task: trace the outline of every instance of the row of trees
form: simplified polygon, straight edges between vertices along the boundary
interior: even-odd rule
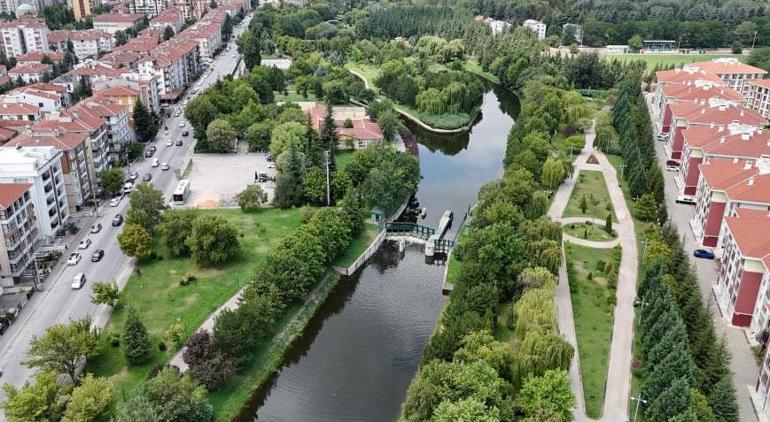
[[[729,355],[722,341],[718,339],[711,321],[711,312],[703,302],[698,283],[676,231],[669,225],[664,225],[667,216],[663,194],[663,179],[655,159],[649,115],[640,88],[639,71],[630,71],[620,84],[618,95],[610,116],[601,120],[597,132],[597,145],[604,149],[612,149],[619,134],[619,147],[625,163],[624,175],[628,181],[632,196],[637,198],[634,211],[638,218],[649,221],[657,220],[660,227],[649,230],[643,277],[637,292],[642,303],[639,327],[643,364],[640,370],[644,380],[641,393],[648,402],[644,419],[652,421],[687,420],[738,421],[737,405],[729,367]]]
[[[312,216],[294,233],[283,241],[267,258],[264,265],[257,269],[254,279],[245,289],[237,308],[223,310],[216,318],[212,334],[202,330],[188,339],[183,357],[193,377],[210,389],[219,388],[241,369],[245,360],[269,335],[273,334],[275,322],[289,305],[302,302],[327,271],[327,266],[343,252],[361,229],[364,217],[360,200],[352,190],[341,203],[340,208],[323,208],[313,212]]]
[[[521,94],[522,110],[516,125],[509,136],[503,177],[481,188],[470,230],[453,252],[453,258],[461,263],[459,276],[437,330],[425,350],[421,369],[409,389],[403,408],[403,417],[407,420],[512,420],[516,419],[566,421],[572,420],[571,409],[575,402],[570,390],[567,370],[574,353],[572,347],[558,332],[554,299],[561,253],[561,226],[544,217],[549,199],[543,188],[552,189],[560,184],[570,169],[566,155],[563,130],[575,130],[575,114],[569,111],[581,102],[579,95],[565,89],[568,84],[563,75],[548,73],[545,64],[525,86]],[[504,342],[496,340],[490,332],[509,331],[512,338]]]

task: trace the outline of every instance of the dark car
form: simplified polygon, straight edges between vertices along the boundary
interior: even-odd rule
[[[154,152],[152,149],[147,149],[144,154],[145,157],[148,158],[153,156]]]
[[[117,214],[112,220],[112,226],[116,227],[121,225],[123,222],[123,217],[121,214]]]
[[[104,250],[100,249],[96,249],[98,250],[94,251],[91,257],[91,262],[99,262],[103,257],[105,253]]]
[[[715,255],[712,251],[704,249],[696,249],[693,251],[693,255],[698,258],[709,259],[714,259]]]
[[[142,178],[143,182],[149,182],[152,178],[152,174],[150,173],[145,173]]]
[[[182,132],[182,136],[186,137],[189,136],[189,131],[186,130]]]
[[[176,146],[181,146],[183,145],[183,141],[181,140],[177,140],[176,142]]]

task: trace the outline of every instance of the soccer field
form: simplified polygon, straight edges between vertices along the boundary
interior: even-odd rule
[[[736,57],[743,62],[747,56],[726,54],[700,54],[696,53],[686,54],[608,54],[600,53],[602,58],[609,61],[616,60],[624,62],[639,60],[645,61],[647,69],[652,69],[657,66],[666,66],[673,65],[679,67],[683,65],[695,62],[706,61],[716,58],[725,57]]]

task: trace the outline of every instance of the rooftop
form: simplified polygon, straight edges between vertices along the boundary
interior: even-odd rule
[[[143,19],[144,15],[140,14],[102,14],[93,17],[93,22],[96,23],[120,22],[127,23],[135,23]]]
[[[758,169],[745,160],[715,160],[708,163],[700,164],[699,167],[701,174],[711,190],[725,190],[734,185],[759,173]]]
[[[29,189],[33,185],[24,183],[19,184],[13,183],[0,183],[0,208],[6,209],[10,206]]]
[[[716,58],[709,61],[691,63],[691,66],[700,68],[719,75],[722,74],[736,74],[740,73],[751,74],[767,74],[765,70],[752,66],[743,63],[735,57],[725,57],[721,58]]]
[[[39,63],[30,63],[32,64],[20,65],[15,67],[9,71],[9,75],[35,74],[41,74],[47,71],[52,71],[52,65]]]
[[[22,134],[12,140],[9,144],[15,146],[19,145],[24,146],[48,146],[55,147],[64,151],[70,151],[82,144],[88,139],[88,134],[84,133],[65,132],[60,132],[54,129],[48,132],[36,132],[30,135]]]
[[[770,238],[766,234],[770,229],[770,217],[766,211],[739,209],[737,216],[731,217],[725,217],[725,222],[729,229],[738,248],[743,256],[759,259],[765,258],[770,252]]]

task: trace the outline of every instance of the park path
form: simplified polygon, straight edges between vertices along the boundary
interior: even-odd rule
[[[577,156],[574,161],[574,174],[566,180],[555,193],[553,202],[547,215],[555,221],[574,222],[572,218],[561,219],[581,170],[596,170],[602,172],[608,189],[615,213],[619,222],[614,229],[618,232],[618,239],[607,242],[581,241],[576,243],[594,247],[606,247],[609,243],[622,244],[621,261],[618,274],[618,287],[616,293],[616,305],[614,313],[607,379],[602,416],[601,421],[614,422],[627,420],[630,391],[634,312],[633,304],[636,296],[636,283],[638,264],[638,252],[633,220],[620,187],[616,171],[604,154],[593,148],[595,134],[593,125],[586,133],[586,146]],[[585,405],[580,366],[566,266],[565,254],[562,250],[562,263],[560,267],[556,299],[560,331],[576,350],[570,369],[571,384],[577,403],[575,414],[575,421],[585,421],[590,420],[585,413]],[[587,164],[587,158],[593,154],[599,164]],[[566,241],[576,240],[570,236],[563,236]]]

